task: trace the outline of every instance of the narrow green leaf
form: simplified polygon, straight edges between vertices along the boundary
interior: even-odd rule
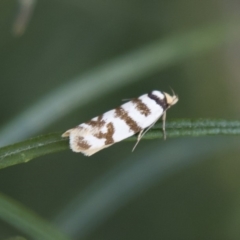
[[[27,162],[37,157],[51,153],[65,150],[69,148],[68,138],[61,138],[62,131],[58,133],[53,133],[36,137],[28,140],[4,147],[0,149],[0,169],[13,165],[21,163]],[[240,121],[234,121],[207,119],[199,119],[195,120],[185,119],[178,119],[176,120],[172,120],[167,122],[166,127],[167,138],[190,136],[193,137],[201,136],[214,135],[240,135]],[[161,123],[158,123],[150,130],[144,135],[142,139],[154,139],[163,138],[162,125]],[[133,137],[126,139],[126,141],[135,141],[137,136],[133,136]]]
[[[40,136],[21,142],[1,148],[0,149],[0,169],[3,168],[13,165],[21,163],[24,163],[37,157],[51,153],[68,149],[68,139],[65,138],[65,139],[61,137],[61,133],[50,133],[52,134],[48,134]]]
[[[240,135],[240,121],[231,121],[220,119],[199,119],[195,120],[185,119],[175,119],[177,120],[169,121],[166,123],[166,127],[167,137],[180,137],[189,136],[194,137],[212,135]],[[153,139],[161,137],[163,137],[162,130],[162,124],[158,123],[152,129],[147,135],[146,133],[145,139]]]
[[[69,238],[64,235],[59,231],[50,223],[44,220],[28,209],[19,203],[12,199],[0,193],[0,218],[4,221],[15,227],[29,236],[33,239],[42,240],[69,240]]]

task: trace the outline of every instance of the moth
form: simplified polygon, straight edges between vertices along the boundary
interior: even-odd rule
[[[94,118],[71,129],[62,134],[62,137],[70,137],[70,148],[75,152],[80,152],[87,156],[91,156],[95,153],[135,134],[138,133],[137,142],[133,149],[133,151],[144,134],[162,117],[163,121],[163,128],[164,138],[166,138],[165,130],[166,112],[169,108],[178,102],[178,97],[173,91],[173,96],[157,90],[154,90],[149,93],[140,96],[140,97],[132,99],[118,107]]]

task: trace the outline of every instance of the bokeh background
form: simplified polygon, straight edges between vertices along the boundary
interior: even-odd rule
[[[63,131],[121,104],[121,99],[135,97],[155,89],[171,92],[169,85],[179,96],[181,101],[168,112],[168,119],[181,118],[210,118],[239,119],[240,57],[240,22],[238,16],[240,12],[240,2],[233,0],[194,0],[190,1],[156,0],[141,1],[131,0],[99,1],[87,0],[0,0],[0,107],[1,111],[0,126],[0,142],[2,146],[42,134],[57,131]],[[7,168],[0,171],[0,188],[1,192],[18,201],[57,227],[72,239],[106,240],[114,239],[137,240],[156,239],[240,239],[240,166],[238,137],[202,137],[144,141],[140,143],[135,152],[131,153],[134,142],[122,142],[91,157],[87,157],[67,151],[41,157],[28,163]],[[0,227],[0,239],[18,235],[32,239],[27,233],[16,228],[1,216]]]

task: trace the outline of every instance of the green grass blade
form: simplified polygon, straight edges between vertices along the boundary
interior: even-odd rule
[[[211,135],[211,136],[216,135],[240,135],[240,121],[233,120],[233,121],[226,120],[220,119],[199,119],[195,120],[187,119],[177,119],[179,120],[169,121],[166,124],[167,137],[181,137],[188,136],[195,137]],[[145,139],[154,139],[158,137],[163,137],[163,135],[161,131],[162,129],[162,125],[163,124],[159,123],[153,127],[151,132],[150,133],[146,135]]]
[[[94,98],[97,98],[111,91],[113,91],[131,83],[139,81],[142,77],[147,76],[164,68],[182,61],[187,58],[206,53],[224,43],[235,40],[240,38],[240,32],[235,30],[240,28],[239,21],[230,21],[232,22],[214,24],[182,34],[174,35],[168,38],[162,39],[152,44],[139,49],[119,58],[109,62],[86,73],[58,88],[54,91],[45,96],[7,124],[0,129],[0,145],[2,146],[17,141],[35,134],[48,126],[77,107],[84,105]]]
[[[25,163],[37,157],[51,153],[68,149],[68,140],[66,139],[61,138],[61,133],[50,133],[52,134],[48,134],[40,136],[21,142],[1,148],[0,149],[0,169],[3,168],[13,165],[21,163]]]
[[[69,240],[69,238],[65,236],[49,223],[42,219],[33,212],[26,208],[22,205],[14,200],[0,193],[0,218],[5,222],[7,222],[21,231],[25,234],[31,237],[31,239],[44,240]]]
[[[53,133],[37,137],[21,142],[1,148],[0,149],[0,169],[13,165],[27,162],[37,157],[48,154],[69,149],[68,139],[61,137],[62,132],[57,133]],[[240,121],[235,121],[203,119],[192,120],[188,119],[178,119],[178,120],[167,121],[166,127],[167,137],[169,138],[189,136],[194,137],[200,136],[215,135],[240,135]],[[161,123],[157,123],[147,134],[144,135],[142,139],[163,139],[162,125]],[[134,136],[125,140],[129,141],[136,141],[136,136]]]
[[[63,231],[71,236],[85,239],[122,207],[130,201],[143,193],[153,185],[165,179],[170,175],[178,171],[195,164],[217,152],[236,148],[240,144],[234,139],[218,138],[211,139],[209,138],[187,139],[177,139],[172,141],[166,145],[161,145],[155,141],[154,143],[149,146],[147,150],[140,148],[132,155],[117,166],[98,179],[84,191],[80,193],[72,202],[71,201],[55,219],[57,224]]]

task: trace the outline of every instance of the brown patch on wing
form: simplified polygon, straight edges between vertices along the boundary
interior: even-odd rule
[[[106,145],[112,144],[114,143],[113,136],[115,129],[114,131],[114,127],[112,123],[109,123],[106,125],[107,131],[106,133],[102,133],[100,130],[99,133],[95,134],[94,136],[100,139],[104,138],[106,139],[105,142]]]
[[[103,120],[102,121],[103,115],[99,115],[101,116],[98,116],[97,120],[92,120],[92,119],[84,124],[87,124],[93,127],[94,128],[99,128],[103,127],[106,122]]]
[[[85,150],[89,149],[91,146],[92,145],[89,145],[86,141],[85,142],[83,137],[78,137],[77,139],[77,143],[76,141],[78,147]]]
[[[162,99],[161,99],[157,96],[151,93],[150,94],[149,92],[148,97],[153,100],[159,105],[164,109],[162,110],[166,110],[169,106],[168,102],[167,104],[166,96]]]
[[[119,107],[115,109],[115,116],[120,118],[121,119],[125,121],[125,122],[129,127],[132,131],[136,133],[142,130],[142,128],[138,126],[138,125],[128,114],[122,107]]]
[[[151,112],[147,105],[143,103],[141,99],[137,98],[133,99],[130,101],[134,103],[137,110],[142,114],[146,116],[150,115],[151,113]]]

